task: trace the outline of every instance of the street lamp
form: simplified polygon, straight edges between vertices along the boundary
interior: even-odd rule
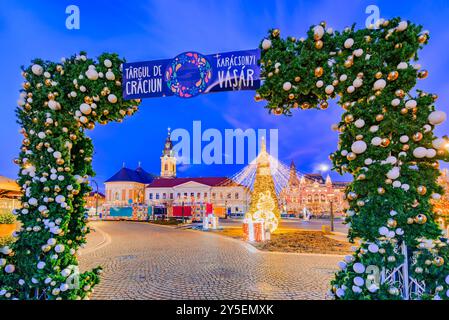
[[[333,209],[334,195],[332,194],[330,195],[328,195],[328,197],[330,205],[330,216],[331,232],[335,231],[334,230],[334,214]]]
[[[187,199],[186,195],[183,196],[182,205],[182,223],[183,223],[185,222],[184,217],[184,208],[186,197]]]
[[[96,209],[95,214],[97,217],[98,213],[98,195],[99,189],[98,184],[95,180],[91,179],[91,182],[95,184],[96,186],[96,193],[94,197],[95,197],[96,203]]]

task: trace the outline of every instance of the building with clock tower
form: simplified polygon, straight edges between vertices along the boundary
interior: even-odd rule
[[[163,151],[162,150],[162,155],[160,158],[161,162],[161,166],[160,177],[163,178],[176,178],[176,157],[174,156],[173,149],[173,144],[171,140],[171,135],[170,128],[169,128]]]

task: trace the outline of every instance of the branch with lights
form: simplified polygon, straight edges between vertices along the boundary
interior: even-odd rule
[[[439,199],[443,190],[436,182],[439,172],[439,160],[448,161],[447,137],[437,138],[432,131],[447,118],[444,112],[435,110],[436,95],[413,89],[418,79],[426,79],[428,72],[415,63],[418,59],[417,51],[429,41],[429,33],[420,26],[397,18],[389,20],[380,20],[376,28],[356,30],[354,25],[340,32],[327,28],[325,22],[310,28],[306,39],[281,38],[279,29],[270,30],[269,36],[260,43],[262,74],[265,80],[255,97],[256,101],[266,100],[269,112],[278,115],[291,115],[294,109],[327,108],[329,99],[339,97],[338,103],[344,110],[341,121],[332,127],[339,132],[338,150],[330,156],[336,170],[341,173],[348,172],[354,176],[354,180],[345,191],[350,207],[346,212],[346,223],[350,226],[349,240],[361,239],[361,244],[354,254],[345,258],[339,265],[341,269],[332,282],[330,294],[337,299],[399,299],[409,296],[398,283],[373,281],[366,270],[372,268],[388,273],[407,261],[410,267],[409,276],[417,283],[423,283],[422,292],[409,298],[432,299],[449,299],[449,259],[448,240],[442,237],[442,232],[434,218],[431,199]],[[400,247],[408,247],[406,255],[401,252]]]
[[[22,70],[25,79],[18,103],[17,116],[24,137],[19,157],[14,161],[20,168],[18,182],[23,191],[22,208],[14,211],[22,225],[21,230],[13,235],[18,239],[9,247],[0,248],[0,299],[87,299],[99,281],[100,267],[77,275],[77,251],[86,243],[86,235],[89,231],[83,197],[92,190],[88,185],[88,177],[94,175],[92,164],[93,144],[85,132],[94,128],[96,123],[105,124],[111,121],[121,122],[123,118],[136,112],[139,100],[123,101],[121,90],[121,67],[124,61],[115,54],[102,54],[97,61],[90,59],[83,52],[59,63],[36,59],[31,66]]]

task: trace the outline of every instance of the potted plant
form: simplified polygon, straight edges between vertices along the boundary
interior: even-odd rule
[[[15,230],[16,228],[16,219],[14,215],[9,211],[2,211],[4,210],[0,211],[0,237],[10,236]]]

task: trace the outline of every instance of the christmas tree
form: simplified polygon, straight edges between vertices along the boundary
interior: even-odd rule
[[[280,214],[278,204],[274,183],[271,173],[269,158],[269,155],[266,150],[265,140],[262,140],[261,152],[260,153],[256,160],[257,167],[255,181],[251,197],[250,209],[245,217],[249,218],[253,220],[264,219],[271,232],[277,229]]]

